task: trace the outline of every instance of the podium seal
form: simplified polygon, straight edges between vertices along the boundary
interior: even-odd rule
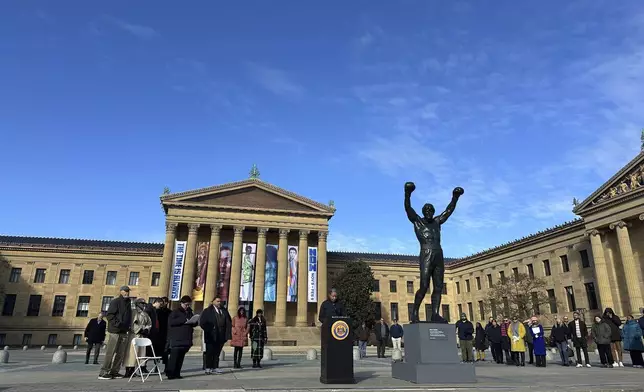
[[[335,322],[334,322],[331,328],[331,331],[332,335],[335,339],[340,341],[346,339],[349,333],[349,327],[346,322],[340,320]]]

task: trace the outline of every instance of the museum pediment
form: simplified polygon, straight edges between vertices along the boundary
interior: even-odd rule
[[[585,200],[575,206],[573,212],[580,215],[605,205],[622,200],[625,200],[640,194],[644,189],[644,152],[642,152],[619,171]]]
[[[332,216],[335,210],[332,206],[322,204],[257,179],[250,179],[244,181],[190,191],[164,195],[160,198],[164,207],[172,205],[183,206],[196,206],[209,208],[244,209],[271,211],[280,211],[298,213],[308,213]]]

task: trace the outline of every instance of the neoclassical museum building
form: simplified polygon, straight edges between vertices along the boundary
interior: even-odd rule
[[[130,285],[132,296],[148,298],[167,296],[175,300],[186,294],[195,298],[194,309],[199,311],[216,295],[221,297],[232,312],[240,305],[251,310],[264,309],[269,325],[269,345],[314,345],[319,343],[319,329],[315,326],[318,304],[324,300],[330,284],[346,263],[361,260],[370,263],[376,279],[373,292],[377,316],[407,322],[418,282],[417,256],[327,251],[329,222],[336,212],[334,205],[319,203],[260,180],[255,169],[247,180],[161,196],[166,228],[164,243],[141,243],[82,239],[0,236],[0,345],[81,345],[83,331],[90,317],[95,317],[117,295],[121,285]],[[638,313],[643,306],[644,237],[644,151],[636,157],[593,193],[573,207],[577,219],[461,259],[447,259],[442,314],[453,322],[462,311],[478,322],[489,317],[483,302],[489,287],[503,277],[521,273],[546,278],[548,295],[553,301],[539,310],[547,324],[553,314],[568,315],[574,310],[582,310],[587,319],[605,307],[612,307],[618,315]],[[427,302],[421,309],[421,320],[427,313]]]

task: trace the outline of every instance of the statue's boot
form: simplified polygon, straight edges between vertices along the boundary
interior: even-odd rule
[[[448,322],[448,321],[435,312],[433,315],[432,313],[431,321],[432,323],[436,323],[447,324]]]
[[[419,317],[418,310],[413,310],[413,311],[410,318],[410,323],[418,323],[420,322]]]

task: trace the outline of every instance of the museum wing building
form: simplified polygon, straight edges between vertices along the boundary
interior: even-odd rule
[[[408,322],[415,291],[419,287],[417,255],[400,255],[327,251],[328,222],[336,212],[334,205],[320,203],[265,182],[255,175],[243,181],[185,192],[163,194],[161,201],[166,220],[165,243],[144,243],[77,239],[0,236],[0,345],[82,345],[84,328],[90,318],[105,310],[122,285],[129,285],[133,296],[149,299],[166,296],[174,300],[188,294],[195,299],[194,307],[198,312],[216,296],[223,298],[232,314],[240,305],[250,310],[264,309],[269,323],[269,345],[316,345],[319,341],[319,329],[315,326],[317,309],[334,279],[346,263],[361,260],[370,264],[376,280],[373,290],[376,316]],[[554,314],[566,315],[580,309],[587,318],[598,313],[605,307],[612,307],[617,314],[638,313],[644,305],[642,276],[644,272],[644,156],[642,152],[584,201],[575,204],[574,211],[578,219],[461,259],[447,259],[442,314],[453,322],[462,311],[478,322],[504,310],[491,312],[484,302],[489,288],[503,278],[521,274],[543,278],[547,281],[546,295],[553,300],[537,309],[547,323]],[[420,312],[421,320],[429,313],[429,303],[424,303]]]

